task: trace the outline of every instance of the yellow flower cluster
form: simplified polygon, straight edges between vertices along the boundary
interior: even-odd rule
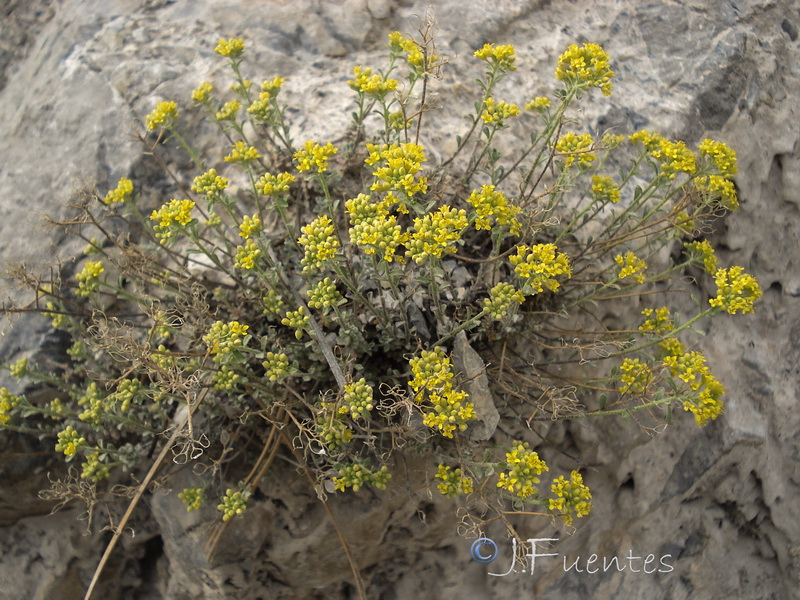
[[[82,469],[81,478],[97,483],[107,478],[110,472],[110,466],[100,461],[100,452],[92,452],[86,459],[82,465]]]
[[[549,510],[560,512],[566,525],[571,525],[573,521],[572,512],[578,517],[587,516],[592,509],[590,489],[583,483],[582,475],[578,471],[572,470],[569,482],[562,475],[555,479],[551,486],[551,491],[557,498],[549,500]]]
[[[186,199],[182,200],[172,199],[169,202],[162,206],[159,210],[155,210],[151,213],[150,220],[159,221],[155,228],[157,238],[164,243],[172,239],[175,234],[177,229],[189,225],[192,220],[191,213],[195,206],[195,202]]]
[[[418,264],[425,262],[429,257],[442,258],[444,254],[451,254],[457,252],[454,246],[461,238],[462,231],[468,226],[468,221],[466,211],[462,209],[455,209],[448,206],[443,206],[434,213],[430,213],[414,220],[414,231],[408,243],[406,255],[410,257]]]
[[[753,312],[753,304],[760,299],[763,293],[756,279],[752,275],[746,274],[741,266],[734,266],[729,269],[719,269],[714,276],[717,287],[717,296],[709,300],[710,305],[726,311],[731,315],[740,312],[744,314]]]
[[[402,53],[406,53],[405,61],[418,73],[425,70],[435,64],[439,57],[432,53],[427,55],[427,66],[426,63],[426,57],[421,48],[413,39],[403,36],[400,32],[396,31],[389,34],[389,49],[393,55],[398,56]]]
[[[524,295],[510,284],[505,282],[500,282],[491,289],[490,293],[490,297],[484,300],[484,308],[491,317],[497,320],[502,319],[506,314],[511,304],[515,302],[522,303],[525,299]]]
[[[182,492],[178,494],[178,498],[186,505],[188,511],[198,510],[205,502],[205,494],[203,488],[199,487],[194,487],[190,488],[185,488]]]
[[[335,284],[330,277],[326,277],[308,290],[308,296],[309,298],[308,307],[322,310],[324,314],[328,313],[330,309],[344,303],[344,298],[337,289]]]
[[[651,151],[651,155],[661,163],[661,169],[663,173],[671,179],[674,179],[679,172],[690,174],[694,174],[697,169],[695,156],[693,152],[687,148],[684,142],[678,141],[672,141],[664,139],[661,143],[659,148]]]
[[[724,411],[724,404],[721,399],[725,392],[724,386],[712,376],[710,375],[704,378],[703,387],[695,397],[688,399],[684,401],[684,410],[689,411],[693,413],[698,427],[702,427],[706,425],[709,420],[715,420]]]
[[[203,174],[195,178],[191,189],[196,193],[209,196],[213,196],[224,190],[228,185],[228,179],[218,175],[216,169],[212,168]]]
[[[235,99],[226,103],[216,112],[215,117],[218,121],[235,120],[236,115],[241,108],[241,104]]]
[[[568,85],[572,84],[581,89],[587,89],[591,87],[598,87],[606,97],[611,94],[612,86],[611,78],[615,75],[609,68],[609,56],[599,44],[587,43],[582,46],[572,45],[560,56],[555,73],[556,79],[563,81]]]
[[[519,115],[520,111],[519,107],[515,104],[510,104],[503,101],[496,102],[494,98],[490,97],[485,99],[484,104],[485,108],[481,116],[482,120],[488,124],[494,124],[503,125],[505,119]]]
[[[474,483],[472,479],[463,475],[460,467],[454,470],[447,466],[439,464],[437,473],[435,477],[441,481],[437,486],[438,490],[444,495],[448,497],[455,497],[461,494],[467,494],[474,491]]]
[[[211,83],[207,82],[203,82],[192,92],[191,96],[192,100],[198,103],[204,103],[209,100],[214,91],[214,87]]]
[[[358,381],[346,385],[344,391],[343,405],[339,410],[340,414],[345,414],[349,413],[352,419],[362,418],[367,419],[374,407],[373,394],[373,388],[367,383],[365,378],[361,377]]]
[[[145,121],[146,127],[149,132],[159,127],[163,128],[170,128],[178,117],[177,103],[173,101],[164,101],[158,103],[153,112],[146,116]]]
[[[416,177],[425,159],[424,148],[420,145],[412,143],[403,144],[379,145],[367,144],[369,155],[365,161],[370,167],[378,163],[382,163],[373,173],[375,180],[370,189],[379,192],[399,191],[404,193],[409,197],[418,192],[427,192],[426,177]]]
[[[675,376],[687,383],[692,391],[697,393],[684,401],[684,409],[693,413],[698,426],[702,427],[710,420],[714,420],[722,413],[724,405],[721,399],[725,391],[723,386],[711,373],[706,365],[706,360],[703,354],[695,351],[685,352],[679,342],[669,354],[663,358],[663,364],[669,368],[671,375]]]
[[[736,189],[734,183],[729,179],[720,175],[712,175],[695,178],[695,183],[699,189],[705,192],[713,199],[717,199],[722,207],[732,211],[737,209],[739,205]]]
[[[301,306],[296,311],[287,311],[285,317],[281,320],[281,324],[295,329],[295,335],[296,339],[300,340],[307,329],[310,321],[310,316],[306,313],[305,308]]]
[[[704,139],[700,144],[698,148],[701,155],[710,157],[713,161],[720,175],[727,178],[731,177],[738,172],[736,152],[724,143],[715,141],[710,139]]]
[[[706,240],[685,243],[684,247],[689,251],[691,260],[696,261],[702,260],[706,272],[713,275],[717,269],[717,258],[711,244]]]
[[[86,298],[98,290],[100,285],[99,278],[104,271],[104,264],[100,261],[87,261],[84,266],[81,272],[76,275],[79,285],[75,293],[78,296]]]
[[[661,341],[659,345],[664,352],[664,356],[672,356],[676,357],[685,353],[685,349],[683,344],[676,337],[672,336]]]
[[[697,171],[696,159],[694,153],[686,147],[685,143],[680,141],[672,141],[665,138],[656,133],[646,130],[641,130],[629,136],[629,140],[634,144],[640,143],[647,152],[660,163],[660,167],[663,174],[671,179],[675,178],[679,172],[691,175]]]
[[[257,121],[269,121],[272,116],[271,94],[267,92],[261,92],[258,99],[252,102],[250,106],[247,109],[248,114],[251,114]]]
[[[230,85],[231,91],[242,96],[246,96],[249,90],[252,86],[252,80],[248,80],[236,81]]]
[[[494,217],[499,225],[507,226],[512,234],[519,235],[522,226],[515,217],[520,212],[519,208],[511,204],[501,192],[496,190],[494,185],[483,185],[480,190],[474,190],[466,201],[475,208],[476,216],[474,224],[476,229],[491,229],[491,217]]]
[[[271,80],[264,80],[261,84],[260,88],[263,93],[267,93],[274,97],[278,95],[280,91],[285,80],[283,77],[276,76]]]
[[[620,268],[617,274],[617,279],[625,279],[631,276],[636,283],[643,283],[645,280],[644,272],[647,268],[646,263],[633,252],[629,251],[624,255],[616,255],[614,259],[616,263]]]
[[[648,365],[641,362],[639,358],[634,359],[626,358],[620,367],[621,372],[620,381],[624,384],[620,389],[620,394],[635,393],[642,393],[647,388],[653,377],[652,371]]]
[[[231,59],[235,59],[239,57],[243,54],[245,47],[244,42],[242,38],[233,38],[225,39],[223,38],[218,41],[215,52],[220,55]]]
[[[122,203],[130,199],[134,190],[133,183],[129,178],[123,177],[119,179],[117,186],[114,190],[109,191],[102,201],[108,205],[118,203]]]
[[[523,245],[517,247],[517,254],[509,257],[509,261],[523,282],[523,287],[521,291],[523,294],[543,292],[545,288],[555,292],[560,288],[560,283],[555,277],[563,276],[567,278],[571,277],[571,268],[566,254],[557,252],[557,247],[553,244],[538,244],[531,247]]]
[[[354,80],[347,81],[349,86],[356,91],[378,99],[382,99],[390,92],[395,90],[398,85],[398,81],[394,79],[386,78],[377,73],[372,73],[372,69],[368,67],[353,66]]]
[[[234,263],[236,268],[247,270],[251,270],[255,268],[256,262],[262,255],[262,251],[258,247],[252,238],[247,238],[245,244],[237,247]]]
[[[256,214],[249,216],[244,216],[243,221],[240,225],[239,230],[239,234],[242,238],[247,239],[259,233],[262,229],[262,223],[260,217]]]
[[[347,444],[352,440],[352,430],[342,421],[334,403],[330,402],[321,402],[321,409],[317,414],[315,428],[320,441],[330,451],[336,450],[340,446]]]
[[[257,160],[261,157],[256,148],[248,145],[243,140],[235,143],[230,153],[224,157],[225,162],[247,164],[252,161]]]
[[[392,263],[395,259],[399,262],[405,262],[404,257],[396,255],[398,246],[406,244],[410,238],[408,232],[403,232],[394,215],[377,214],[373,217],[362,219],[350,229],[350,238],[352,242],[362,249],[364,253],[369,255],[376,254],[386,261]]]
[[[63,452],[65,456],[70,457],[74,456],[79,450],[86,446],[86,439],[79,434],[72,426],[67,426],[66,429],[58,433],[58,441],[54,448],[58,452]]]
[[[19,404],[20,398],[10,393],[7,388],[3,387],[0,390],[0,426],[5,425],[11,419],[11,411]]]
[[[594,201],[603,203],[608,202],[615,204],[620,201],[620,190],[618,186],[610,176],[598,175],[592,175],[592,195]]]
[[[333,479],[335,487],[338,491],[344,492],[346,488],[351,487],[355,493],[365,485],[369,484],[379,489],[386,489],[387,482],[391,476],[386,465],[382,466],[378,471],[372,471],[364,465],[357,463],[353,463],[348,465],[344,465],[338,468],[339,476]]]
[[[674,324],[671,319],[670,314],[670,309],[665,306],[657,309],[646,308],[640,313],[646,317],[642,325],[638,328],[640,332],[646,333],[650,332],[660,334],[664,334],[674,329]]]
[[[438,429],[444,437],[452,438],[456,429],[465,430],[468,421],[475,418],[473,402],[465,402],[468,394],[455,390],[452,381],[454,377],[451,361],[445,354],[443,348],[437,346],[431,351],[422,351],[419,357],[412,358],[409,362],[412,372],[413,378],[409,385],[415,393],[415,401],[421,404],[427,399],[434,407],[423,416],[423,423],[431,428]]]
[[[117,385],[117,389],[105,399],[110,406],[118,406],[123,413],[128,410],[131,404],[138,396],[142,389],[142,383],[137,379],[122,379]]]
[[[264,174],[256,183],[256,188],[259,193],[268,196],[276,196],[287,192],[291,183],[295,182],[295,176],[287,172],[276,175],[268,173]]]
[[[267,294],[263,297],[262,302],[264,308],[263,313],[269,318],[273,319],[283,313],[285,305],[281,297],[273,290],[269,290]]]
[[[288,357],[284,352],[275,353],[270,351],[266,353],[266,359],[262,364],[266,370],[265,374],[269,381],[277,383],[282,383],[289,375],[290,366]]]
[[[474,52],[474,56],[481,60],[485,61],[492,67],[505,71],[511,71],[516,69],[515,63],[515,49],[511,44],[497,45],[487,43],[480,49]]]
[[[523,499],[539,494],[535,486],[540,482],[538,475],[545,471],[549,471],[549,468],[544,461],[540,459],[537,452],[530,450],[528,442],[513,441],[510,452],[506,453],[507,472],[500,472],[497,486]]]
[[[226,323],[218,321],[213,323],[208,333],[203,336],[203,341],[206,345],[211,355],[213,354],[215,362],[219,362],[224,357],[232,353],[241,346],[246,345],[246,338],[249,326],[240,324],[237,320]]]
[[[588,167],[596,158],[596,154],[591,151],[594,144],[594,140],[590,134],[582,134],[578,135],[572,132],[568,132],[559,139],[556,145],[556,151],[565,156],[565,168],[571,167],[574,163],[577,157],[580,167]]]
[[[329,215],[322,215],[301,229],[302,235],[297,241],[304,249],[304,256],[301,262],[303,266],[303,272],[307,273],[319,269],[327,261],[334,258],[340,245],[335,235],[335,229]]]
[[[227,489],[225,494],[217,508],[223,513],[223,521],[227,521],[244,513],[247,507],[248,497],[246,492],[238,491],[231,489]]]
[[[307,141],[302,149],[295,152],[294,157],[298,164],[297,170],[301,172],[310,171],[313,167],[319,173],[327,171],[329,158],[337,153],[338,149],[329,142],[324,147],[313,141]]]
[[[551,106],[551,101],[546,97],[540,96],[532,99],[524,105],[525,110],[530,111],[543,112]]]

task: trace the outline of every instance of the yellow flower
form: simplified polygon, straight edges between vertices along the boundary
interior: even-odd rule
[[[707,240],[686,242],[684,246],[689,252],[692,261],[703,260],[704,270],[710,274],[714,274],[717,269],[717,259],[714,251],[710,244]]]
[[[644,271],[648,268],[644,261],[637,257],[635,253],[629,251],[624,255],[619,255],[615,256],[615,261],[620,268],[616,278],[623,279],[630,277],[637,283],[643,283],[645,279]]]
[[[442,206],[437,212],[428,214],[414,220],[414,231],[407,245],[408,250],[406,254],[419,264],[423,263],[430,257],[442,258],[444,254],[451,254],[456,252],[454,246],[461,238],[462,231],[468,226],[466,211],[462,209],[455,209],[448,206]]]
[[[726,311],[730,314],[743,313],[750,313],[754,311],[753,306],[756,301],[760,299],[763,293],[757,281],[753,276],[746,274],[741,266],[734,266],[729,269],[719,269],[715,275],[715,281],[717,285],[717,296],[709,300],[710,305]]]
[[[600,88],[603,94],[607,96],[611,94],[612,84],[611,79],[615,73],[609,69],[609,56],[599,44],[587,43],[580,47],[572,45],[561,55],[555,73],[555,78],[568,84],[573,84],[583,89],[594,87]]]
[[[550,100],[546,97],[535,97],[525,104],[524,108],[529,111],[533,111],[542,112],[551,106]]]
[[[562,513],[562,517],[567,525],[571,525],[573,521],[573,511],[577,517],[588,515],[592,507],[590,490],[583,482],[581,474],[577,471],[573,470],[570,475],[570,480],[566,481],[564,477],[560,476],[554,480],[551,486],[551,491],[557,498],[549,500],[549,510]]]
[[[684,402],[684,410],[690,411],[695,415],[696,424],[700,427],[705,426],[709,420],[714,420],[724,411],[724,404],[721,399],[725,391],[723,385],[709,374],[703,377],[702,382],[703,388],[694,398],[688,399]]]
[[[421,145],[410,143],[377,146],[372,144],[367,144],[369,155],[365,162],[369,165],[382,164],[373,173],[375,180],[370,189],[374,191],[383,192],[395,191],[404,193],[409,197],[418,192],[425,193],[427,189],[427,179],[423,177],[416,177],[425,161],[424,149]]]
[[[480,49],[474,52],[474,56],[489,63],[493,67],[506,71],[511,71],[516,69],[514,64],[515,60],[515,48],[509,44],[494,46],[496,45],[487,43]]]
[[[275,76],[271,81],[264,80],[261,85],[261,91],[269,94],[273,97],[277,96],[285,80],[281,77]]]
[[[503,194],[495,189],[495,185],[483,185],[480,190],[474,190],[466,201],[475,208],[476,213],[475,228],[479,230],[484,229],[491,229],[491,217],[495,217],[497,224],[509,227],[512,234],[518,235],[522,226],[515,217],[520,212],[519,208],[511,204]]]
[[[144,118],[148,132],[154,130],[160,126],[162,128],[170,128],[178,117],[177,103],[173,101],[166,101],[157,103],[155,110]]]
[[[298,239],[298,243],[304,248],[304,256],[301,262],[305,274],[321,267],[325,262],[334,258],[340,245],[335,235],[335,228],[329,216],[322,215],[301,229],[303,235]]]
[[[99,289],[99,277],[104,271],[103,263],[99,261],[87,261],[82,271],[75,276],[79,282],[79,286],[75,293],[81,297],[89,297],[91,294]]]
[[[638,358],[634,359],[626,358],[620,367],[621,374],[619,378],[624,385],[620,388],[620,394],[635,393],[643,393],[651,381],[653,377],[652,371],[647,364],[641,362]]]
[[[211,196],[217,194],[225,189],[228,184],[228,179],[217,175],[217,171],[214,169],[210,169],[209,171],[195,178],[191,190],[197,193]]]
[[[198,103],[204,103],[209,100],[214,90],[214,86],[208,82],[203,82],[192,92],[191,96],[192,100]]]
[[[237,247],[237,250],[234,263],[237,268],[248,270],[255,268],[256,261],[260,258],[262,251],[257,246],[252,238],[248,238],[244,246]]]
[[[643,309],[641,314],[647,318],[638,330],[645,333],[650,332],[660,334],[664,334],[674,329],[674,325],[670,317],[670,312],[667,306],[656,309],[648,308]]]
[[[249,216],[244,216],[243,221],[240,226],[240,231],[239,235],[244,239],[248,239],[262,230],[262,223],[260,217],[256,214]]]
[[[549,471],[549,468],[544,461],[540,459],[537,452],[530,450],[528,442],[513,441],[510,452],[506,453],[506,462],[509,468],[504,472],[500,473],[497,487],[501,488],[524,499],[539,494],[535,486],[540,482],[538,475],[545,471]]]
[[[455,497],[461,494],[467,494],[474,491],[474,483],[472,479],[463,475],[460,468],[453,469],[441,464],[438,467],[438,471],[435,477],[441,481],[437,486],[438,490],[444,495],[448,497]]]
[[[493,98],[489,97],[484,101],[485,109],[481,116],[482,119],[486,124],[495,123],[499,125],[503,125],[505,119],[519,115],[520,111],[517,105],[513,104],[509,104],[503,101],[496,102]]]
[[[371,68],[367,67],[355,66],[353,69],[355,79],[348,81],[348,85],[354,90],[378,99],[382,99],[390,92],[395,90],[398,84],[398,80],[386,78],[377,73],[373,74]]]
[[[194,202],[186,199],[180,200],[172,199],[158,210],[154,210],[151,214],[150,219],[159,223],[155,226],[157,238],[163,242],[170,241],[174,236],[176,232],[179,228],[186,227],[192,221],[191,212],[195,206]]]
[[[116,188],[108,192],[108,193],[102,201],[106,204],[122,203],[130,199],[133,193],[134,189],[132,181],[125,177],[119,178],[119,180]]]
[[[710,156],[721,176],[730,177],[734,175],[738,172],[736,152],[725,144],[709,139],[704,139],[699,146],[699,151],[702,156]]]
[[[301,172],[308,171],[315,167],[318,174],[327,171],[329,158],[338,152],[338,149],[329,142],[324,146],[312,141],[307,141],[302,149],[295,152],[294,157],[298,164],[297,170]]]
[[[372,217],[360,218],[350,230],[350,239],[355,244],[366,254],[371,255],[376,254],[386,261],[392,263],[395,259],[399,262],[405,262],[403,258],[396,255],[397,246],[406,244],[410,237],[407,232],[403,232],[394,215],[376,214]],[[353,217],[351,212],[351,222]]]
[[[266,376],[270,382],[281,383],[289,376],[289,371],[290,367],[288,357],[285,353],[281,352],[280,353],[266,352],[266,360],[262,363],[266,371]]]
[[[618,186],[610,176],[592,175],[592,191],[593,199],[597,202],[610,202],[614,205],[620,201],[620,191]]]
[[[256,188],[259,193],[268,196],[277,196],[286,192],[289,190],[289,185],[295,181],[295,176],[289,173],[284,172],[277,175],[278,176],[267,173],[260,178],[256,184]]]
[[[572,132],[568,132],[559,139],[556,145],[556,151],[565,156],[565,168],[569,168],[573,165],[576,158],[578,158],[580,167],[587,167],[596,159],[596,155],[591,151],[593,147],[594,141],[590,134],[585,134],[577,135]]]
[[[500,282],[491,289],[490,293],[490,297],[484,300],[484,308],[489,315],[494,319],[499,320],[503,318],[511,305],[515,302],[522,303],[525,299],[524,295],[510,284],[505,282]]]
[[[307,330],[310,317],[305,311],[304,307],[301,307],[294,311],[288,311],[283,319],[281,320],[281,324],[295,329],[295,338],[299,340],[303,337],[303,332]]]
[[[517,254],[509,257],[509,261],[515,268],[515,272],[523,281],[522,293],[541,293],[546,288],[554,292],[558,290],[561,284],[556,278],[562,276],[568,278],[572,275],[567,254],[557,252],[557,247],[553,244],[538,244],[532,247],[522,245],[517,247]]]
[[[215,116],[218,121],[235,120],[237,112],[241,109],[241,104],[235,99],[228,102],[218,111],[217,111]]]
[[[739,205],[735,185],[731,180],[719,175],[710,175],[696,178],[695,183],[698,189],[706,193],[709,198],[717,202],[721,206],[729,210],[733,211],[737,209]]]
[[[215,52],[223,56],[231,59],[235,59],[239,57],[243,54],[245,46],[242,38],[235,38],[225,39],[223,38],[218,41]]]
[[[229,155],[224,157],[224,161],[231,163],[239,163],[246,164],[252,161],[257,160],[261,157],[256,148],[247,145],[245,142],[239,141],[234,144],[234,146]]]

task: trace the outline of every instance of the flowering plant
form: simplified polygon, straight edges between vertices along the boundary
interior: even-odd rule
[[[343,145],[309,139],[296,148],[281,100],[284,80],[277,76],[256,87],[240,73],[247,49],[242,39],[220,40],[216,50],[232,67],[234,99],[219,98],[213,84],[204,81],[191,95],[192,106],[162,101],[146,119],[142,141],[157,158],[162,144],[177,143],[194,162],[195,172],[176,175],[175,197],[146,212],[143,190],[125,176],[107,193],[90,192],[82,200],[79,217],[64,225],[90,243],[80,273],[63,281],[27,278],[54,327],[71,336],[70,361],[58,377],[24,360],[7,366],[13,376],[55,386],[60,397],[44,405],[0,389],[0,427],[51,437],[67,461],[81,461],[81,475],[98,495],[122,471],[146,467],[153,446],[174,452],[176,462],[205,465],[194,472],[236,472],[225,459],[232,433],[244,430],[261,445],[238,488],[220,488],[220,477],[202,477],[179,494],[189,510],[202,510],[207,498],[219,498],[220,533],[232,518],[246,518],[261,479],[281,451],[302,467],[324,503],[329,493],[391,488],[396,456],[411,442],[430,458],[431,487],[483,514],[510,508],[572,523],[590,513],[592,495],[577,462],[559,473],[533,447],[536,423],[617,416],[669,423],[674,406],[691,412],[700,427],[722,414],[724,389],[689,336],[695,322],[724,313],[750,313],[762,293],[755,279],[737,266],[719,268],[711,245],[701,236],[721,213],[735,209],[736,153],[720,141],[704,140],[697,150],[647,130],[624,136],[582,133],[570,110],[595,87],[608,96],[614,84],[610,58],[598,44],[571,45],[560,57],[554,75],[563,87],[519,106],[501,99],[503,78],[518,65],[513,46],[485,44],[474,56],[486,67],[473,113],[452,157],[434,165],[420,140],[421,125],[436,126],[425,97],[433,75],[443,66],[426,31],[419,42],[396,32],[389,35],[389,63],[384,70],[356,65],[349,86],[355,93],[354,128]],[[678,292],[687,273],[700,279],[711,273],[718,292],[689,315],[666,306],[638,309],[644,319],[619,329],[601,322],[597,306],[629,307],[658,286]],[[229,143],[219,156],[201,157],[183,127],[185,111],[202,110]],[[530,130],[531,145],[516,155],[504,154],[503,132],[514,119]],[[661,259],[665,247],[683,251],[669,264]],[[477,370],[464,367],[471,352],[480,358]]]

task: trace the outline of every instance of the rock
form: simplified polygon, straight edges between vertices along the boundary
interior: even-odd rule
[[[455,371],[462,381],[462,387],[469,395],[469,402],[473,403],[476,417],[475,422],[471,422],[468,429],[470,439],[476,441],[487,440],[491,438],[500,420],[500,416],[494,403],[485,371],[486,366],[480,356],[470,345],[467,339],[466,333],[462,331],[456,335],[452,355]]]

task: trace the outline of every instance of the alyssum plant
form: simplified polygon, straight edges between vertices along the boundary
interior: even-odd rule
[[[102,495],[114,472],[150,468],[139,493],[156,477],[163,483],[186,462],[198,466],[195,485],[178,494],[190,511],[216,505],[223,521],[246,514],[247,502],[278,456],[300,465],[327,507],[329,494],[371,486],[391,493],[396,456],[412,450],[430,458],[429,480],[446,496],[457,497],[484,522],[517,511],[573,521],[591,511],[591,494],[577,462],[571,472],[553,473],[536,449],[535,427],[545,421],[613,416],[668,423],[676,406],[690,412],[700,427],[722,414],[724,389],[690,339],[694,324],[719,314],[749,313],[762,293],[755,279],[737,266],[720,266],[706,237],[715,218],[736,208],[736,154],[724,144],[706,138],[696,150],[649,131],[596,137],[580,131],[570,109],[595,91],[611,94],[613,77],[607,53],[598,44],[572,45],[557,60],[555,93],[520,106],[501,100],[503,78],[516,67],[513,46],[488,44],[473,53],[486,69],[477,86],[475,109],[451,159],[428,166],[420,132],[437,127],[427,91],[442,65],[427,31],[418,42],[397,32],[389,35],[389,61],[383,71],[356,65],[350,83],[356,102],[351,133],[341,145],[311,138],[296,146],[282,101],[280,76],[256,84],[242,74],[245,45],[241,39],[221,39],[215,51],[229,62],[234,82],[224,94],[206,81],[192,93],[192,103],[160,102],[147,117],[142,142],[173,181],[174,197],[146,210],[148,193],[125,176],[107,193],[87,192],[68,228],[88,242],[81,269],[74,276],[49,280],[17,272],[36,292],[35,306],[73,340],[67,363],[52,373],[24,359],[6,366],[15,378],[56,388],[58,398],[44,405],[0,389],[0,425],[48,439],[67,461],[78,462],[88,495]],[[701,277],[713,277],[717,292],[688,315],[646,303],[653,290],[685,291],[685,276]],[[193,147],[184,112],[201,111],[218,127],[223,153],[204,157]],[[504,153],[503,132],[513,120],[530,131],[530,144],[515,155]],[[173,172],[162,157],[165,144],[182,147],[195,166],[192,173]],[[251,460],[249,474],[229,488],[221,489],[233,454]],[[601,314],[627,314],[641,301],[641,318],[619,330],[602,321]]]

